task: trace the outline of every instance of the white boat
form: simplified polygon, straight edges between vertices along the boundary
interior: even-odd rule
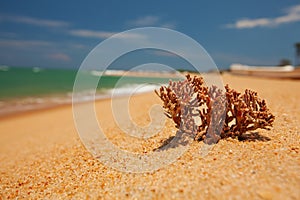
[[[261,77],[280,78],[285,78],[300,79],[300,69],[295,68],[295,67],[290,65],[284,66],[251,66],[239,64],[233,64],[230,66],[230,70],[232,74],[241,75],[254,76]]]

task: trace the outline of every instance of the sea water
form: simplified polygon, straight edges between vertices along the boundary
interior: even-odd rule
[[[9,113],[35,109],[47,106],[52,106],[60,104],[71,103],[74,82],[77,74],[77,70],[63,69],[46,69],[34,67],[30,68],[0,66],[0,116]],[[92,100],[95,95],[97,99],[106,98],[110,98],[112,94],[115,95],[127,95],[135,93],[147,92],[152,91],[156,88],[169,82],[170,78],[165,76],[161,77],[157,76],[153,77],[139,76],[123,76],[122,73],[105,73],[97,71],[87,71],[83,72],[86,79],[93,82],[97,80],[98,84],[96,90],[96,95],[94,90],[84,90],[77,94],[73,100],[79,102]]]

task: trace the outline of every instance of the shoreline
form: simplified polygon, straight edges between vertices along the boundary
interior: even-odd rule
[[[35,113],[41,111],[45,111],[55,109],[59,109],[63,107],[72,107],[73,103],[71,98],[68,102],[58,103],[48,103],[48,102],[41,104],[34,104],[34,107],[29,109],[19,110],[14,110],[6,112],[0,112],[0,120],[3,119],[17,116],[21,115],[20,116],[26,115],[31,113]],[[134,96],[141,95],[149,93],[151,93],[151,91],[147,91],[149,92],[143,92],[130,95],[131,94],[121,94],[113,97],[110,95],[101,96],[100,98],[96,98],[95,100],[95,104],[98,102],[111,100],[113,98],[121,98]],[[86,101],[81,101],[75,103],[77,104],[84,104],[92,102],[94,100],[88,100]]]
[[[27,97],[19,99],[15,98],[16,99],[12,99],[4,100],[0,101],[0,108],[2,105],[2,110],[0,109],[0,119],[11,117],[19,115],[25,115],[28,113],[33,113],[40,110],[44,110],[53,109],[66,106],[72,106],[72,96],[64,94],[58,93],[60,94],[53,94],[49,96],[45,95],[46,96]],[[299,81],[295,79],[282,79],[278,78],[270,77],[257,76],[257,77],[246,75],[237,75],[233,73],[227,72],[219,75],[223,76],[229,76],[244,79],[252,79],[276,81]],[[157,73],[153,72],[140,72],[123,71],[114,74],[110,74],[107,76],[120,76],[120,73],[123,76],[127,76],[150,77],[156,77],[152,75]],[[106,94],[96,94],[95,102],[105,100],[111,99],[113,95],[108,93]],[[114,97],[120,98],[119,97],[129,96],[132,94],[126,93],[120,94]],[[38,102],[28,103],[23,103],[24,101],[31,102],[35,99],[38,101],[43,101],[42,103]],[[137,95],[145,93],[150,93],[153,91],[148,91],[140,92],[133,95]],[[85,100],[78,102],[81,103],[90,102],[93,100]],[[170,73],[166,73],[166,77],[170,77]],[[187,73],[181,73],[181,76],[185,76]],[[191,75],[199,76],[199,74],[193,73]],[[179,74],[172,74],[176,77]],[[20,108],[16,109],[16,104]],[[23,106],[27,107],[29,108],[21,108]],[[215,73],[208,73],[208,75],[213,74]],[[56,101],[50,100],[55,99]],[[8,108],[6,107],[8,104]]]
[[[134,91],[138,93],[143,92],[148,92],[154,89],[153,87],[157,84],[162,84],[172,78],[178,77],[178,74],[172,73],[168,73],[144,72],[118,71],[113,71],[107,74],[102,84],[104,84],[103,89],[97,88],[97,92],[93,95],[89,90],[82,91],[75,95],[75,101],[88,101],[92,100],[94,95],[96,100],[100,99],[104,99],[111,98],[112,94],[117,96],[130,95]],[[30,95],[31,93],[27,96],[23,94],[23,96],[6,96],[0,98],[0,117],[5,117],[5,115],[10,115],[19,112],[24,112],[33,110],[38,109],[45,109],[49,107],[53,107],[68,104],[72,104],[73,98],[73,90],[67,91],[61,91],[56,88],[56,92],[52,91],[48,94],[40,93]],[[119,83],[118,82],[114,83],[115,79],[116,78],[110,79],[112,77],[132,77],[132,81],[124,80]],[[103,74],[101,73],[92,71],[87,73],[90,74],[90,79],[91,79]],[[143,80],[144,77],[146,82],[149,81],[145,87]],[[113,85],[118,84],[120,85]]]
[[[59,108],[67,106],[72,106],[73,102],[72,101],[72,96],[60,94],[48,96],[41,96],[22,98],[18,100],[12,99],[4,100],[0,101],[0,109],[2,104],[6,103],[10,104],[9,106],[13,108],[18,102],[29,101],[32,99],[36,99],[38,100],[43,99],[44,103],[39,103],[25,104],[25,106],[31,107],[27,109],[19,109],[3,112],[4,108],[0,112],[0,119],[8,118],[20,115],[25,115],[30,113],[34,113],[39,111],[44,110]],[[285,81],[292,81],[298,82],[298,79],[282,79],[278,78],[270,77],[257,76],[257,77],[246,75],[237,75],[233,73],[227,73],[219,74],[223,77],[231,77],[239,79],[250,79],[276,81],[276,82]],[[111,99],[113,94],[96,94],[95,103],[98,102]],[[122,94],[117,94],[114,98],[130,97],[132,94],[127,93]],[[155,92],[150,90],[136,93],[132,96],[138,95],[142,95],[148,93]],[[141,77],[148,77],[149,73],[137,72],[142,74]],[[50,98],[56,99],[60,99],[63,101],[55,102],[51,102]],[[90,102],[93,100],[84,100],[75,103],[83,103]],[[190,75],[194,75],[198,76],[202,74],[193,73]],[[131,76],[131,72],[129,74],[122,74],[126,76]],[[186,74],[185,72],[180,75],[185,76]],[[108,76],[114,76],[113,74]],[[123,72],[128,73],[128,71]],[[215,73],[208,73],[211,74]],[[115,75],[118,76],[120,75]],[[21,106],[23,105],[18,105]]]

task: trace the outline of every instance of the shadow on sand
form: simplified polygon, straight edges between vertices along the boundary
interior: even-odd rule
[[[186,137],[188,136],[183,137],[184,134],[183,134],[178,131],[175,136],[170,136],[169,138],[165,139],[159,147],[154,149],[153,151],[160,151],[167,150],[171,148],[176,148],[181,145],[181,146],[185,146],[188,145],[189,142]],[[242,142],[246,142],[247,141],[252,142],[259,141],[266,142],[271,140],[271,138],[262,135],[257,132],[248,132],[250,133],[245,133],[238,137],[238,140]]]
[[[257,141],[261,141],[266,142],[271,140],[271,138],[262,135],[257,132],[251,132],[249,133],[245,133],[238,137],[239,141],[253,141],[253,142]]]

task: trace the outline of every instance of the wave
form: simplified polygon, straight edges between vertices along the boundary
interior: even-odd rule
[[[95,90],[89,90],[76,93],[77,94],[69,93],[68,95],[73,97],[72,101],[76,103],[79,102],[83,102],[96,100],[103,99],[118,97],[122,96],[126,96],[144,93],[150,92],[155,90],[159,88],[162,84],[161,85],[157,84],[128,84],[121,87],[109,89],[102,89],[95,92]]]
[[[110,93],[114,96],[127,95],[131,95],[135,94],[148,92],[153,91],[162,85],[154,84],[129,84],[119,88],[110,89],[109,92]]]
[[[34,97],[28,97],[20,99],[15,99],[8,101],[0,101],[0,116],[3,116],[9,114],[17,113],[34,110],[57,106],[66,104],[79,103],[111,98],[123,96],[129,96],[153,91],[162,85],[156,84],[128,84],[118,88],[104,89],[96,90],[98,91],[93,90],[89,90],[76,93],[70,92],[63,95],[61,94],[56,96]]]
[[[6,65],[0,65],[0,71],[8,71],[10,67]]]

